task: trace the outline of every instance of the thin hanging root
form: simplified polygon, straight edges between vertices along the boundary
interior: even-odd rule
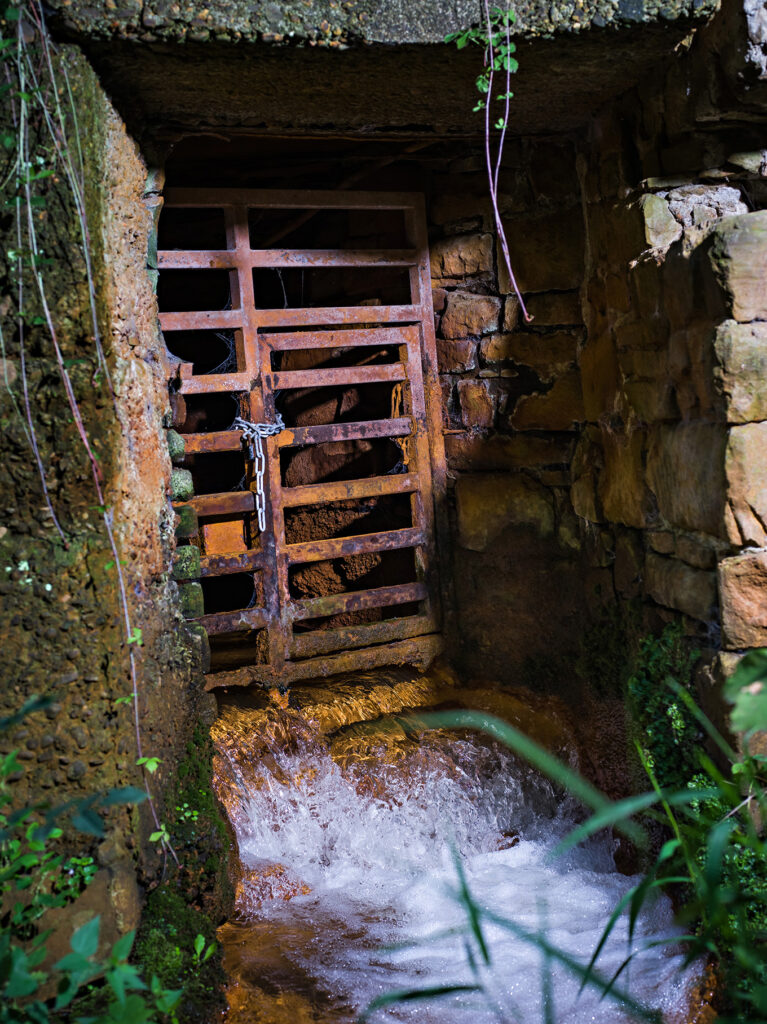
[[[484,10],[487,33],[487,44],[485,65],[488,69],[488,90],[485,105],[485,151],[488,182],[495,223],[501,245],[504,261],[511,285],[519,302],[525,321],[529,323],[533,320],[527,309],[512,268],[507,239],[502,221],[498,203],[498,182],[509,114],[511,69],[508,60],[506,66],[505,113],[503,126],[494,167],[491,152],[490,108],[492,99],[495,64],[495,53],[492,40],[493,34],[489,0],[484,0]],[[506,27],[507,43],[510,43],[510,27],[507,22]]]
[[[39,264],[41,256],[34,223],[30,177],[28,96],[36,96],[74,199],[83,241],[83,253],[90,298],[96,348],[107,380],[109,376],[102,348],[95,303],[95,290],[90,253],[90,238],[85,213],[84,192],[72,165],[63,115],[60,108],[49,44],[39,0],[32,1],[20,11],[16,52],[16,69],[19,85],[19,116],[12,98],[13,119],[18,141],[16,167],[17,179],[23,183],[27,210],[26,229],[32,275],[38,290],[48,333],[52,343],[57,364],[73,419],[90,464],[93,481],[117,574],[119,599],[122,612],[132,688],[137,759],[144,758],[137,701],[139,697],[136,658],[126,585],[113,528],[113,511],[106,508],[102,489],[103,475],[88,437],[71,381],[65,365]],[[31,413],[23,354],[23,285],[22,280],[24,241],[20,203],[16,202],[16,209],[19,256],[19,318],[22,346],[22,373],[26,415],[25,432],[36,459],[45,497],[55,525],[66,544],[66,539],[51,504]],[[42,90],[29,53],[23,27],[25,13],[36,26],[41,39],[55,96],[60,127],[58,132],[42,97]],[[145,790],[155,827],[164,834],[161,842],[164,858],[169,853],[178,866],[179,860],[157,813],[146,769],[142,767]],[[28,93],[26,89],[26,72],[31,74],[34,89]],[[82,161],[78,139],[78,152],[82,171]]]

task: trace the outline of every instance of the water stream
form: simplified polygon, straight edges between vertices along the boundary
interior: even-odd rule
[[[577,1024],[633,1021],[631,1014],[589,988],[579,995],[579,982],[564,966],[546,960],[538,947],[492,921],[482,922],[491,962],[486,965],[459,894],[457,857],[476,903],[528,932],[544,931],[551,944],[586,964],[619,897],[636,881],[615,870],[613,838],[605,835],[558,859],[551,852],[579,817],[573,801],[505,750],[477,734],[422,733],[415,740],[401,729],[396,715],[407,709],[445,703],[446,695],[439,682],[377,676],[323,689],[306,687],[291,691],[291,701],[254,696],[224,707],[214,730],[217,747],[216,784],[236,832],[243,871],[237,889],[237,919],[220,929],[230,983],[230,1024],[351,1024],[372,999],[392,990],[481,983],[481,990],[382,1008],[372,1020],[448,1024],[498,1022]],[[631,944],[623,919],[598,960],[601,972],[610,977],[631,951],[638,953],[621,981],[636,999],[663,1012],[666,1021],[684,1021],[691,983],[678,981],[682,952],[676,944],[647,949],[651,941],[675,936],[670,904],[662,898],[641,917]],[[568,757],[566,725],[556,717],[528,710],[527,724],[549,746]],[[498,710],[499,695],[484,694],[485,710]],[[514,719],[514,697],[504,702],[505,717]]]

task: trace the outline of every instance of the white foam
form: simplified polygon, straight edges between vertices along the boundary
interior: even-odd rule
[[[615,904],[635,881],[615,871],[610,838],[597,839],[559,859],[552,859],[552,850],[573,824],[576,808],[544,780],[503,752],[465,738],[450,743],[427,741],[401,765],[342,771],[324,751],[278,754],[268,767],[253,766],[256,784],[243,794],[235,825],[245,866],[276,861],[312,890],[309,895],[263,904],[256,914],[279,925],[283,938],[295,921],[297,942],[287,940],[287,955],[318,987],[361,1011],[374,997],[393,990],[475,982],[461,936],[433,938],[451,927],[468,933],[466,911],[457,898],[456,856],[460,856],[472,895],[481,906],[531,931],[544,930],[550,943],[586,964]],[[539,949],[494,923],[484,925],[492,964],[479,972],[487,996],[461,995],[379,1011],[374,1020],[412,1020],[442,1023],[508,1021],[533,1024],[543,1020],[544,959]],[[630,946],[625,918],[617,925],[598,962],[601,972],[610,977],[631,951],[636,955],[621,983],[639,1001],[665,1012],[682,1010],[687,995],[678,947],[647,948],[652,941],[675,936],[669,902],[661,898],[641,916]],[[579,982],[561,965],[549,963],[554,1005],[550,1019],[560,1024],[629,1020],[613,1001],[602,1001],[591,988],[578,996]],[[393,951],[381,952],[382,947],[409,943]],[[306,943],[306,927],[313,929],[312,943]],[[376,795],[370,793],[370,780],[377,782]]]

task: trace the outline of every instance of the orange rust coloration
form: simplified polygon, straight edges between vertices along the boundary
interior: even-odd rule
[[[231,611],[207,608],[201,622],[214,637],[245,636],[244,665],[210,673],[207,688],[255,683],[278,684],[391,664],[428,665],[440,649],[441,602],[436,569],[436,520],[444,516],[445,469],[428,250],[422,196],[413,193],[303,192],[226,189],[170,189],[164,207],[223,213],[226,249],[165,249],[158,254],[160,273],[228,273],[231,309],[190,310],[186,301],[159,314],[167,338],[177,331],[231,330],[236,369],[196,374],[193,362],[178,361],[171,386],[180,410],[203,395],[230,394],[238,400],[240,416],[254,423],[276,423],[278,393],[293,394],[308,390],[392,387],[390,415],[343,423],[340,405],[333,422],[297,424],[264,439],[265,530],[256,531],[258,478],[254,451],[236,428],[200,430],[196,421],[185,435],[185,459],[214,458],[244,451],[246,473],[238,488],[197,495],[187,501],[203,521],[200,540],[202,578],[254,572],[255,589],[249,606]],[[402,217],[408,244],[396,248],[253,248],[249,218],[251,210],[389,211]],[[357,304],[292,308],[257,308],[253,271],[300,272],[313,268],[363,268],[404,274],[410,301],[394,303],[368,298]],[[286,542],[285,509],[403,496],[410,507],[411,526],[399,529],[395,524],[356,535]],[[284,480],[280,454],[283,450],[396,439],[401,461],[383,475],[372,466],[351,479],[334,479],[333,469],[311,482]],[[372,586],[353,583],[366,574],[356,569],[338,591],[333,573],[325,573],[331,589],[300,596],[291,591],[291,573],[298,567],[341,559],[398,557],[412,551],[413,574]],[[260,629],[267,633],[266,657],[247,659],[249,637]],[[338,354],[353,365],[322,365],[322,359],[305,359],[311,351]],[[257,595],[264,607],[252,607]]]

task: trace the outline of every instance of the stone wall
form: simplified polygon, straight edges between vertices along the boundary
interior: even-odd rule
[[[188,631],[177,611],[176,585],[171,580],[173,519],[167,495],[171,467],[161,428],[167,404],[166,375],[161,361],[156,306],[145,261],[152,218],[143,201],[145,164],[86,61],[75,48],[65,48],[55,63],[56,74],[69,76],[84,149],[85,197],[97,311],[111,382],[98,370],[79,220],[62,173],[45,180],[43,207],[34,207],[40,244],[48,258],[42,274],[62,353],[85,428],[102,473],[104,498],[120,556],[131,628],[135,631],[138,701],[134,709],[125,622],[115,562],[85,451],[72,417],[36,292],[27,278],[23,365],[17,317],[18,280],[10,252],[15,246],[13,218],[5,214],[6,256],[0,268],[4,342],[0,476],[4,515],[0,538],[4,665],[1,713],[15,712],[33,694],[52,702],[0,736],[1,752],[18,747],[22,770],[14,780],[14,801],[77,799],[125,785],[144,786],[137,760],[136,720],[145,755],[162,759],[158,771],[149,780],[159,816],[165,816],[164,795],[200,708],[197,693],[202,657],[199,639]],[[93,855],[100,869],[94,882],[70,909],[75,923],[101,912],[103,942],[138,924],[140,896],[137,878],[148,883],[163,866],[157,845],[147,842],[154,823],[147,804],[108,811],[108,837],[100,843],[66,828],[64,854]],[[52,502],[65,536],[61,540],[45,507],[29,437],[34,432]],[[33,154],[46,154],[51,147],[44,134],[31,142]],[[25,414],[24,374],[29,398],[29,417]]]
[[[529,675],[543,658],[574,652],[587,610],[586,592],[597,582],[596,575],[581,573],[579,526],[570,502],[570,463],[584,413],[578,358],[584,335],[580,293],[584,270],[584,234],[574,142],[568,138],[512,142],[505,149],[500,206],[509,233],[514,269],[534,320],[526,324],[497,248],[482,151],[455,159],[431,178],[429,211],[432,276],[449,479],[452,486],[452,564],[443,569],[454,577],[459,640],[456,655],[468,677],[494,677],[511,683]]]
[[[740,649],[767,644],[765,555],[767,504],[767,429],[764,394],[767,257],[767,166],[764,133],[753,126],[758,97],[749,87],[748,61],[735,73],[733,49],[719,49],[723,32],[733,44],[738,37],[731,7],[695,39],[672,66],[595,118],[579,158],[587,233],[587,340],[580,354],[586,426],[579,439],[573,463],[573,508],[598,539],[592,562],[608,567],[619,599],[643,598],[652,622],[681,614],[688,632],[707,640],[711,649]],[[711,94],[718,92],[721,105],[712,117]]]

